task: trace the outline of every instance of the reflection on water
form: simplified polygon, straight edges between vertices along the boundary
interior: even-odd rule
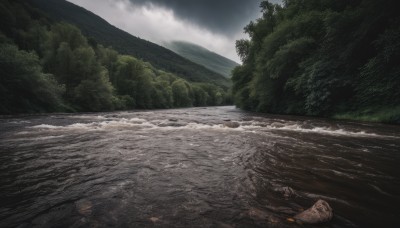
[[[145,226],[204,227],[295,227],[299,225],[288,222],[288,218],[310,206],[319,199],[327,200],[335,211],[334,219],[324,226],[335,227],[395,226],[397,217],[400,213],[400,175],[397,170],[400,159],[400,127],[386,125],[328,121],[323,119],[261,115],[243,112],[230,107],[218,107],[152,111],[107,113],[95,114],[33,116],[0,119],[0,227],[141,227]],[[238,122],[240,127],[228,128],[226,122]]]

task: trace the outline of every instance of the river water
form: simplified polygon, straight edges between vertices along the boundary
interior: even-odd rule
[[[334,210],[334,219],[322,227],[397,227],[400,213],[400,126],[347,122],[312,118],[266,115],[250,113],[230,107],[209,107],[171,110],[80,114],[67,114],[0,118],[0,227],[270,227],[300,227],[286,219],[311,206],[319,199],[325,199]],[[239,122],[239,128],[229,128],[223,124],[229,122]]]

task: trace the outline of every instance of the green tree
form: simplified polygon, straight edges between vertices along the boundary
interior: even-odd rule
[[[58,81],[66,85],[66,99],[70,104],[74,108],[81,111],[93,111],[112,110],[116,104],[120,102],[114,95],[112,83],[110,83],[107,69],[103,67],[98,59],[94,50],[88,43],[85,37],[81,34],[80,30],[73,26],[65,23],[61,23],[52,26],[45,44],[46,51],[43,61],[47,71],[55,75]]]
[[[119,95],[127,95],[131,97],[135,102],[135,108],[152,108],[152,91],[154,90],[153,85],[153,77],[156,77],[151,70],[146,68],[144,63],[130,56],[119,56],[116,66],[116,72],[112,75],[114,75],[112,81]]]
[[[43,112],[48,111],[59,111],[63,110],[64,106],[61,99],[62,94],[64,90],[62,86],[58,85],[52,75],[43,73],[38,57],[36,54],[18,50],[18,47],[8,44],[0,44],[0,95],[1,99],[0,110],[1,113]]]
[[[233,84],[232,91],[235,103],[238,107],[250,110],[275,113],[319,115],[324,116],[332,116],[336,114],[351,111],[370,110],[376,108],[395,107],[400,106],[399,94],[398,90],[399,84],[398,56],[399,18],[397,10],[390,6],[395,2],[391,0],[378,1],[370,0],[348,1],[318,0],[285,0],[283,6],[272,4],[266,0],[261,3],[262,16],[254,22],[250,22],[245,28],[245,32],[249,34],[250,40],[238,40],[236,44],[237,51],[243,62],[242,66],[236,67],[233,72]]]
[[[207,101],[209,98],[209,96],[207,92],[203,90],[201,86],[197,85],[193,85],[194,101],[194,106],[205,106],[207,105]]]
[[[78,86],[74,90],[73,96],[74,104],[78,104],[78,111],[102,111],[113,110],[117,102],[115,97],[113,95],[113,88],[107,77],[106,71],[103,71],[101,77],[97,78],[93,80],[82,80]]]
[[[192,106],[192,100],[190,97],[191,88],[189,84],[183,80],[181,79],[180,79],[173,82],[171,88],[172,86],[173,97],[174,103],[174,107],[188,107]]]

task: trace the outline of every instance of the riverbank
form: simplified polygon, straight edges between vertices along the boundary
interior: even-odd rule
[[[400,106],[396,106],[398,107],[380,109],[376,108],[365,109],[361,111],[353,112],[349,112],[341,114],[333,115],[332,117],[333,119],[344,120],[351,120],[355,121],[372,122],[381,123],[396,124],[400,124]]]
[[[291,114],[271,114],[272,115],[280,115],[296,117],[302,118],[303,117],[317,118],[337,120],[362,122],[381,123],[389,124],[400,125],[400,106],[392,108],[374,108],[366,109],[362,111],[351,112],[347,112],[333,115],[329,117],[323,116],[318,117],[318,116],[297,115]],[[15,118],[20,118],[33,116],[56,115],[71,115],[75,114],[80,115],[88,114],[105,113],[132,112],[158,111],[171,110],[193,108],[208,108],[229,107],[229,105],[224,106],[217,106],[195,107],[169,108],[171,109],[144,109],[122,110],[118,110],[106,112],[53,112],[31,113],[6,114],[0,115],[0,119]],[[270,113],[257,112],[245,110],[243,111],[251,112],[255,114],[259,113],[268,114]]]

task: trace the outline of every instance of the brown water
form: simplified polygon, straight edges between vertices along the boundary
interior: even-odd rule
[[[331,121],[320,119],[263,115],[244,112],[230,107],[211,107],[172,110],[86,114],[36,116],[0,119],[0,227],[175,227],[299,227],[286,220],[320,199],[328,201],[335,213],[333,220],[322,227],[396,227],[400,209],[400,126]],[[240,122],[240,128],[227,128],[222,124],[228,120]],[[293,194],[284,194],[288,186],[293,190]]]

